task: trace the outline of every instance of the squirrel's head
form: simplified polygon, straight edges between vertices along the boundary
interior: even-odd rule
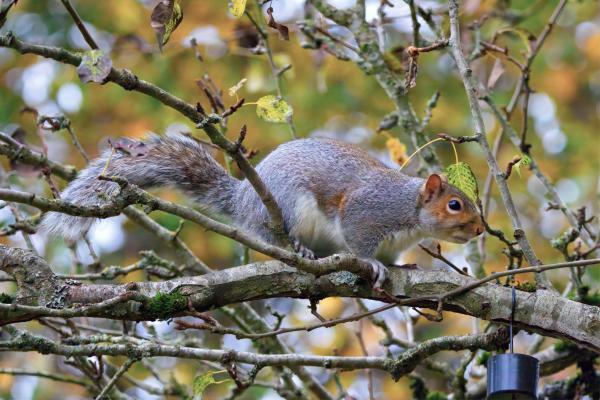
[[[469,240],[481,234],[485,229],[480,215],[474,203],[460,190],[447,182],[446,178],[437,174],[431,174],[421,188],[419,198],[420,207],[419,216],[420,223],[428,230],[432,237],[455,243],[465,243]]]

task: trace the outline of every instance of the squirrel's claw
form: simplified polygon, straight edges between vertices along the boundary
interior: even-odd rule
[[[375,259],[368,259],[367,261],[371,264],[372,270],[373,289],[376,290],[381,290],[385,281],[386,281],[389,275],[388,268],[381,262]]]
[[[294,239],[293,243],[294,247],[294,250],[303,257],[305,258],[312,259],[316,259],[314,252],[302,244],[300,242],[298,239]]]

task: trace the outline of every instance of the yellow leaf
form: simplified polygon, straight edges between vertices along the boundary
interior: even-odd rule
[[[450,165],[444,171],[448,179],[448,182],[456,187],[460,190],[470,199],[475,202],[478,196],[478,187],[476,178],[470,166],[464,162],[458,162],[458,163]]]
[[[204,392],[209,385],[222,383],[230,380],[231,379],[226,379],[219,381],[214,380],[214,375],[219,373],[226,372],[224,371],[209,371],[201,375],[195,376],[192,387],[194,398],[194,400],[201,399]]]
[[[386,146],[388,150],[391,159],[399,165],[403,165],[407,158],[406,147],[398,138],[390,137],[386,142]]]
[[[262,119],[269,122],[278,123],[287,123],[291,118],[293,113],[293,109],[288,103],[281,99],[280,99],[273,95],[268,95],[258,99],[256,113]]]
[[[531,164],[531,158],[526,154],[522,154],[520,160],[515,164],[514,164],[513,168],[518,174],[520,178],[521,176],[520,166],[527,166]]]
[[[234,17],[239,18],[243,15],[245,10],[246,4],[246,0],[229,0],[228,4],[229,10],[229,11]]]
[[[155,30],[160,50],[167,43],[172,33],[177,27],[183,19],[183,13],[179,4],[174,0],[162,0],[154,8],[151,15],[151,27]]]

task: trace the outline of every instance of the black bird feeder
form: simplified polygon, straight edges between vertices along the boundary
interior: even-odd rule
[[[513,286],[512,293],[511,315],[509,328],[510,344],[509,353],[493,355],[488,361],[487,366],[487,400],[533,400],[537,399],[537,389],[539,377],[539,362],[537,358],[527,355],[513,353],[513,325],[516,302],[516,294],[515,289]]]

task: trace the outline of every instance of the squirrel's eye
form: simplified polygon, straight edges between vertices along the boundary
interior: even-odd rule
[[[448,208],[453,211],[460,211],[461,209],[461,203],[457,200],[453,199],[448,202]]]

